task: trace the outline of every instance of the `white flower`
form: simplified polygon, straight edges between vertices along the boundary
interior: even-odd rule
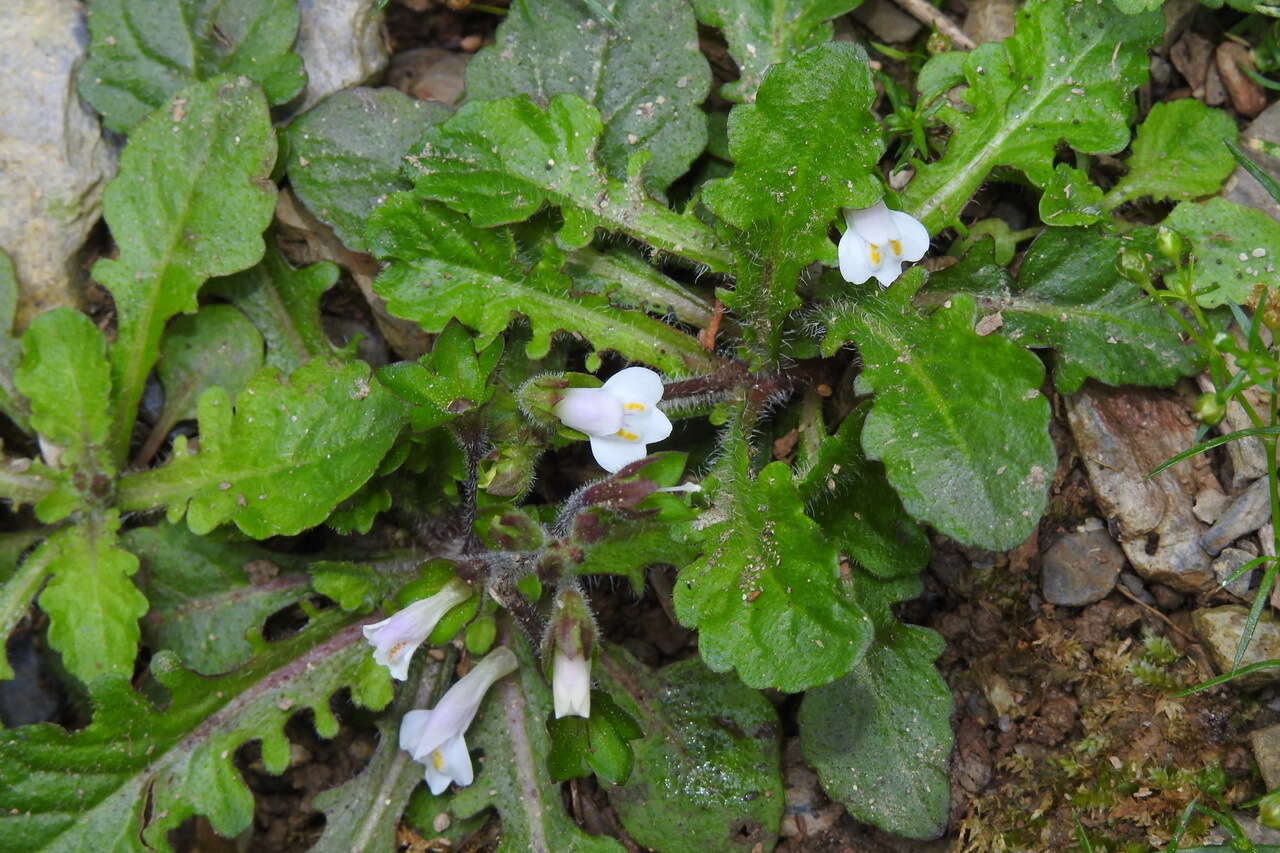
[[[580,654],[570,655],[557,646],[553,659],[552,684],[553,688],[554,712],[557,719],[571,715],[590,717],[590,699],[591,687],[590,662]]]
[[[646,445],[667,438],[673,430],[670,421],[657,406],[664,389],[658,374],[644,367],[628,367],[614,375],[599,388],[570,388],[552,410],[566,426],[587,434],[590,438],[592,452],[598,464],[613,474],[628,464],[643,458],[647,453]]]
[[[920,222],[908,214],[888,209],[881,200],[869,208],[844,211],[847,229],[839,241],[838,254],[841,275],[851,283],[860,284],[874,276],[882,287],[887,287],[900,275],[903,262],[919,261],[928,250],[930,241],[928,232]]]
[[[373,645],[375,662],[388,668],[393,679],[406,680],[411,657],[419,646],[423,643],[439,621],[450,609],[466,600],[472,593],[471,587],[455,577],[433,596],[413,602],[383,621],[363,627],[364,638]]]
[[[503,645],[492,651],[449,689],[433,709],[409,711],[403,718],[400,733],[400,747],[425,766],[425,779],[432,793],[438,795],[452,782],[465,787],[474,780],[473,768],[463,735],[476,715],[484,695],[494,682],[516,670],[519,663],[514,654]]]

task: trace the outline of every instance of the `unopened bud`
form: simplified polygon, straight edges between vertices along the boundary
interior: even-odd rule
[[[1129,249],[1121,250],[1117,263],[1118,269],[1122,276],[1134,283],[1144,287],[1149,286],[1151,278],[1149,261],[1145,255],[1139,251]]]
[[[1165,226],[1159,226],[1157,233],[1157,248],[1164,259],[1175,266],[1181,266],[1185,249],[1185,242],[1179,233]]]
[[[1261,824],[1272,829],[1280,829],[1280,789],[1265,795],[1258,804],[1258,819]]]
[[[1198,420],[1207,425],[1214,426],[1222,420],[1226,412],[1226,407],[1222,400],[1214,393],[1205,393],[1198,398],[1194,409],[1194,413]]]

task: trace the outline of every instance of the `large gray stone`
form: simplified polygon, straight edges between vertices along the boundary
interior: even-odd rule
[[[388,63],[389,53],[382,32],[382,12],[376,9],[377,0],[299,0],[300,24],[295,50],[303,59],[308,78],[308,84],[300,110],[308,108],[328,95],[346,88],[366,83],[384,71]]]
[[[80,251],[100,215],[101,192],[114,169],[114,156],[102,137],[98,118],[76,95],[75,77],[88,43],[83,7],[74,0],[6,0],[0,23],[0,95],[0,246],[13,257],[22,292],[17,321],[20,328],[36,315],[52,307],[77,304],[81,276]]]
[[[1099,601],[1107,596],[1114,587],[1125,562],[1125,554],[1111,538],[1104,525],[1099,519],[1088,519],[1080,528],[1064,535],[1042,556],[1042,587],[1045,600],[1055,605],[1078,607]]]
[[[1078,393],[1067,398],[1068,420],[1098,502],[1108,519],[1114,520],[1120,545],[1135,571],[1146,580],[1164,584],[1181,592],[1199,592],[1216,584],[1210,557],[1199,541],[1208,527],[1192,513],[1194,496],[1214,481],[1205,456],[1196,456],[1153,477],[1146,476],[1167,459],[1195,444],[1196,429],[1181,402],[1171,395],[1147,390],[1110,388],[1090,382]]]

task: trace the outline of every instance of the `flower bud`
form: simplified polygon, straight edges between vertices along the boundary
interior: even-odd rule
[[[1280,789],[1269,793],[1262,798],[1258,806],[1258,819],[1261,824],[1272,829],[1280,829]]]
[[[1142,252],[1131,249],[1123,249],[1120,254],[1117,264],[1119,272],[1128,280],[1145,288],[1150,286],[1151,281],[1150,264],[1147,258]]]
[[[1181,266],[1185,249],[1185,242],[1179,233],[1165,226],[1160,226],[1157,231],[1157,248],[1164,259],[1175,266]]]
[[[1198,398],[1194,408],[1194,413],[1197,419],[1209,426],[1214,426],[1222,420],[1226,412],[1226,407],[1223,401],[1214,393],[1205,393]]]
[[[552,683],[555,715],[557,719],[570,715],[590,717],[591,689],[590,666],[596,631],[594,620],[580,591],[573,587],[562,587],[557,594],[543,647],[544,666],[550,669]]]

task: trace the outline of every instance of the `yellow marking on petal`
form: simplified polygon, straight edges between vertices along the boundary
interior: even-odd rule
[[[396,644],[389,650],[387,655],[388,659],[394,660],[404,648],[407,644],[407,642],[401,642]]]
[[[646,405],[634,402],[624,404],[623,408],[628,411],[642,411],[646,409]]]
[[[639,441],[639,435],[624,429],[619,429],[616,434],[617,436],[629,441]]]
[[[895,255],[901,256],[903,252],[901,244],[898,240],[891,240],[890,245]]]
[[[437,749],[432,752],[431,760],[434,767],[438,772],[443,769],[445,762],[443,757],[439,749]]]
[[[873,267],[881,264],[882,257],[879,248],[876,244],[869,244],[869,248],[868,250],[870,261]]]

